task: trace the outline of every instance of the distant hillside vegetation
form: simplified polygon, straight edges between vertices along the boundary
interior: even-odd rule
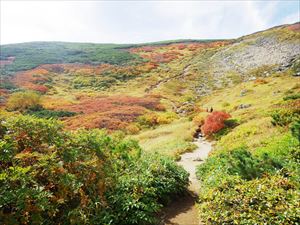
[[[123,65],[132,62],[140,62],[141,58],[137,55],[123,50],[131,48],[145,46],[160,46],[181,43],[207,43],[219,40],[203,40],[181,39],[179,40],[172,40],[138,44],[107,44],[85,43],[52,42],[33,42],[3,45],[2,44],[0,51],[0,57],[1,75],[8,75],[20,71],[32,69],[40,65],[45,64],[79,63],[88,64],[101,64],[106,63],[114,65]]]
[[[0,57],[1,60],[6,60],[10,57],[12,59],[12,63],[5,64],[1,70],[1,74],[11,74],[15,72],[34,68],[42,64],[71,63],[98,64],[103,63],[116,64],[118,65],[125,64],[131,61],[139,59],[139,57],[135,55],[117,48],[124,47],[127,45],[105,44],[77,43],[51,42],[29,42],[31,43],[11,44],[1,46]]]

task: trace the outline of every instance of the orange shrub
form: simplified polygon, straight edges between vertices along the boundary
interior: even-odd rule
[[[127,125],[125,129],[126,133],[131,134],[136,134],[140,131],[140,127],[138,125],[134,124],[131,124]]]
[[[44,94],[45,93],[49,90],[46,86],[42,85],[30,85],[32,86],[28,86],[27,88],[33,90]]]
[[[219,131],[226,126],[224,125],[225,120],[231,117],[231,115],[225,112],[215,111],[217,112],[213,112],[209,115],[207,117],[204,122],[203,127],[202,125],[201,130],[204,135],[208,135],[208,136]]]
[[[257,79],[253,82],[258,85],[259,84],[266,84],[269,82],[264,79],[260,78],[258,79]]]
[[[49,80],[49,73],[46,69],[41,66],[34,69],[23,72],[18,73],[11,79],[12,83],[18,86],[28,89],[38,91],[42,93],[46,93],[48,90],[49,89],[45,86],[40,84],[46,82]]]
[[[292,31],[296,32],[300,32],[300,23],[296,23],[296,24],[289,25],[287,28]]]

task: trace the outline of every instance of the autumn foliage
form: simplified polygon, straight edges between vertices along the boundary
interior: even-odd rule
[[[288,29],[295,32],[300,32],[300,23],[296,23],[292,25],[290,25],[289,24]]]
[[[75,129],[79,127],[92,128],[106,128],[110,130],[125,129],[132,122],[133,122],[140,116],[147,112],[147,110],[159,111],[163,111],[164,109],[160,102],[160,99],[154,96],[137,97],[127,96],[104,96],[95,98],[82,97],[77,104],[61,105],[54,108],[60,110],[66,110],[79,113],[77,116],[66,119],[65,123],[68,128]]]
[[[32,91],[27,91],[25,92],[18,92],[11,94],[9,98],[8,99],[6,106],[8,110],[16,110],[23,111],[33,108],[39,107],[41,102],[40,97],[38,94]]]
[[[136,141],[124,139],[118,135],[109,136],[106,132],[95,129],[91,131],[81,130],[74,132],[65,132],[60,122],[53,120],[40,119],[29,116],[8,116],[0,114],[0,166],[1,170],[0,183],[0,224],[10,225],[15,224],[46,224],[50,225],[63,224],[114,224],[123,225],[156,224],[157,214],[164,204],[173,196],[177,196],[185,191],[188,185],[188,173],[173,161],[157,154],[149,155],[141,150]]]
[[[208,136],[219,131],[226,126],[225,125],[224,123],[225,121],[226,120],[231,117],[230,114],[226,113],[227,112],[215,111],[217,112],[213,112],[209,115],[207,117],[204,122],[203,127],[202,125],[201,130],[204,135],[208,135]]]
[[[31,90],[37,91],[41,93],[46,93],[49,89],[43,84],[50,80],[49,73],[50,72],[42,67],[39,67],[34,69],[23,72],[18,73],[13,77],[12,82],[13,83],[18,86]]]
[[[181,58],[187,54],[190,54],[199,49],[202,49],[218,47],[224,46],[228,43],[224,41],[215,41],[213,42],[203,43],[199,42],[191,43],[177,43],[162,45],[150,46],[146,46],[134,48],[132,48],[128,51],[131,53],[137,54],[141,57],[148,60],[153,63],[168,63]]]

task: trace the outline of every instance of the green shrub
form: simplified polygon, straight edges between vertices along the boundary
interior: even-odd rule
[[[60,140],[62,133],[62,124],[56,121],[49,120],[49,121],[28,116],[19,116],[15,117],[11,117],[1,122],[5,124],[4,126],[7,130],[5,136],[4,134],[4,138],[12,142],[9,142],[15,146],[18,150],[18,152],[25,151],[23,150],[30,151],[38,151],[42,152],[48,148],[52,145],[56,144]]]
[[[223,128],[217,132],[218,133],[213,134],[213,138],[217,140],[218,140],[223,136],[224,136],[230,132],[234,127],[238,126],[238,124],[239,124],[237,119],[228,119],[224,121],[224,128]]]
[[[300,98],[300,93],[296,93],[298,94],[294,94],[286,96],[282,99],[285,101],[290,100],[295,100]]]
[[[291,131],[294,137],[296,137],[299,141],[300,143],[300,119],[298,119],[298,120],[294,122],[291,126]]]
[[[168,203],[173,196],[183,193],[188,183],[188,174],[183,168],[179,168],[169,159],[159,157],[156,155],[151,155],[149,156],[143,156],[140,161],[124,170],[117,179],[117,185],[107,193],[107,199],[109,203],[113,208],[111,213],[115,219],[115,224],[125,225],[128,224],[152,224],[157,222],[153,214],[157,212],[161,208],[164,203]]]
[[[299,208],[300,170],[299,166],[300,158],[300,154],[299,141],[290,134],[265,141],[265,146],[257,149],[254,153],[249,152],[243,147],[229,151],[216,152],[197,168],[197,176],[202,182],[201,192],[199,197],[200,215],[207,224],[296,224],[299,219]]]
[[[14,84],[8,81],[1,81],[0,85],[0,89],[3,89],[12,90],[17,88]]]
[[[120,135],[110,136],[102,130],[79,130],[75,132],[66,132],[60,123],[55,120],[49,120],[19,115],[21,116],[0,116],[0,206],[0,224],[7,224],[129,224],[149,224],[154,222],[156,214],[162,206],[173,195],[180,194],[185,191],[188,185],[188,174],[172,160],[158,155],[151,156],[142,154],[141,150],[136,141],[122,139]]]
[[[298,119],[300,119],[300,109],[299,107],[300,103],[299,99],[292,99],[295,97],[291,97],[290,100],[276,105],[274,106],[276,107],[271,114],[271,116],[273,120],[271,121],[274,126],[278,125],[279,126],[286,126],[290,124]]]
[[[270,172],[275,171],[282,168],[282,165],[277,160],[270,157],[269,155],[265,154],[261,157],[256,156],[252,154],[244,148],[240,148],[230,151],[221,153],[217,155],[212,156],[208,158],[207,162],[199,166],[197,170],[197,177],[203,181],[218,171],[223,173],[223,174],[227,173],[228,175],[237,176],[245,180],[249,180],[261,177],[265,172]]]
[[[238,179],[230,182],[225,182],[218,187],[219,188],[212,189],[208,192],[200,194],[200,208],[201,216],[207,224],[268,224],[272,225],[291,224],[298,224],[299,220],[300,220],[299,211],[300,194],[295,184],[284,177],[279,175],[275,175],[271,176],[267,176],[260,179],[255,179],[250,181],[246,181]]]
[[[280,109],[273,111],[273,113],[271,115],[272,119],[271,123],[275,126],[286,126],[293,122],[294,121],[298,118],[299,118],[299,114],[298,110],[284,109]]]
[[[53,118],[70,117],[71,117],[77,114],[74,112],[67,111],[61,110],[57,111],[51,110],[42,109],[40,110],[34,110],[36,111],[30,110],[26,112],[27,114],[35,116],[41,118],[48,118],[46,119]]]

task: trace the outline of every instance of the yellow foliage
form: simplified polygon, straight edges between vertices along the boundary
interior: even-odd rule
[[[30,108],[37,107],[39,106],[41,102],[41,98],[40,95],[35,92],[31,91],[26,91],[24,92],[18,92],[14,93],[10,96],[6,105],[7,109],[10,110],[16,110],[23,111]]]
[[[171,123],[173,121],[178,118],[175,112],[166,112],[156,113],[152,112],[150,113],[149,113],[139,117],[138,120],[141,125],[149,126],[150,127],[158,125],[167,124]]]
[[[194,116],[193,121],[195,125],[200,126],[204,124],[204,121],[207,116],[209,113],[205,112],[201,112],[203,113],[197,114],[198,115]]]
[[[131,134],[138,134],[140,130],[140,127],[138,125],[134,124],[130,124],[125,128],[126,132],[126,133]]]

